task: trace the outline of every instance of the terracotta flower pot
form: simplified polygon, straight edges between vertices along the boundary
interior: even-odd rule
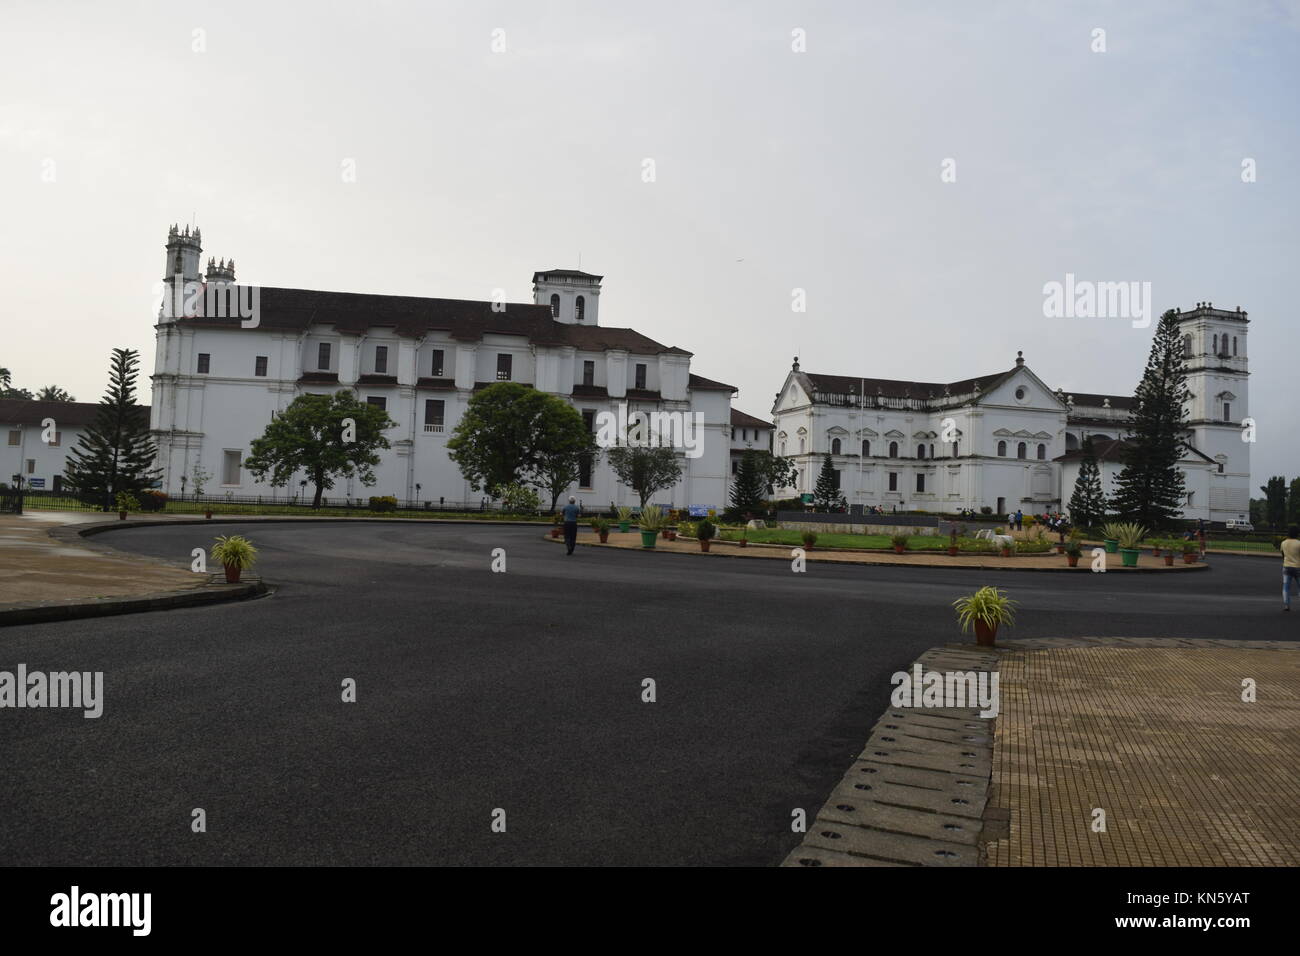
[[[1055,546],[1058,554],[1063,554],[1065,550],[1065,545],[1060,543]]]
[[[1172,566],[1174,563],[1174,553],[1167,553],[1163,555],[1165,566]]]
[[[947,554],[954,557],[959,555],[960,551],[959,547],[949,547],[947,550]]]
[[[127,517],[128,512],[124,510],[119,511],[119,519],[125,521]]]
[[[1079,556],[1077,555],[1067,555],[1068,566],[1073,568],[1078,566]]]
[[[1196,559],[1196,552],[1186,552],[1183,556],[1185,564],[1191,564],[1195,563]]]
[[[668,540],[675,541],[677,537],[677,532],[674,530],[669,530],[666,535]]]
[[[669,530],[665,528],[661,533],[662,537],[666,540],[670,540],[670,534]]]
[[[710,551],[711,540],[704,539],[700,539],[699,542],[701,551],[706,552]]]
[[[1002,548],[1000,552],[1001,557],[1008,558],[1012,555],[1010,549],[1006,548]]]
[[[597,534],[599,534],[599,539],[600,543],[607,543],[608,539],[609,531],[602,531]]]
[[[902,546],[895,545],[894,550],[896,554],[903,554],[906,549]]]
[[[740,548],[746,548],[748,543],[746,539],[742,539],[738,543]]]
[[[1152,557],[1161,557],[1161,548],[1159,547],[1153,546],[1152,551]]]
[[[561,534],[561,529],[557,527],[553,527],[550,532],[552,539],[558,539]]]
[[[224,566],[226,582],[230,584],[239,583],[241,572],[241,568],[234,565],[226,564]]]
[[[978,645],[987,646],[994,646],[997,630],[996,625],[990,625],[980,620],[976,620],[974,624],[977,642]]]
[[[212,512],[211,510],[207,510],[206,512],[205,510],[205,519],[210,520],[212,517]]]

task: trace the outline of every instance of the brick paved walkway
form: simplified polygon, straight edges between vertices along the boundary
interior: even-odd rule
[[[1096,640],[1089,646],[1067,646],[1074,641],[1011,642],[1000,660],[1002,713],[997,722],[990,805],[1010,810],[1010,835],[987,845],[988,865],[1207,866],[1300,865],[1300,646],[1275,642]],[[1256,680],[1257,702],[1241,700],[1243,678]],[[1092,832],[1094,807],[1106,810],[1106,833]]]

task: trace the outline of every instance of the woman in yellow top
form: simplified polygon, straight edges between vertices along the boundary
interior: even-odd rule
[[[1284,558],[1282,587],[1285,612],[1290,610],[1290,585],[1292,580],[1297,581],[1297,587],[1300,588],[1300,539],[1298,539],[1298,530],[1296,526],[1290,526],[1287,537],[1279,545]]]

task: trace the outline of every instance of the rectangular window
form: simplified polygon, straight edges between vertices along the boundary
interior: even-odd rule
[[[388,347],[384,346],[377,346],[375,352],[375,374],[387,374]]]
[[[429,433],[437,433],[444,431],[444,424],[445,400],[426,399],[425,403],[424,420],[424,432]]]
[[[34,459],[27,459],[26,462],[26,473],[30,475],[34,473],[36,463]]]
[[[591,455],[583,455],[579,460],[579,472],[578,483],[581,488],[590,489],[592,485],[592,468],[593,460]]]
[[[10,430],[8,434],[8,446],[17,446],[21,444],[22,435],[21,430]]]
[[[444,350],[438,349],[432,350],[431,377],[442,377],[444,366]]]
[[[199,353],[197,357],[197,371],[200,375],[209,373],[210,365],[210,353]]]
[[[386,397],[376,396],[368,396],[366,400],[368,404],[375,406],[386,411]]]
[[[595,432],[594,420],[596,414],[594,410],[584,409],[581,413],[584,425],[589,432]]]
[[[507,381],[511,380],[512,370],[512,355],[507,353],[498,354],[497,361],[497,374],[496,376],[498,381]]]
[[[222,481],[223,485],[240,485],[241,452],[237,450],[224,450]]]
[[[646,364],[638,363],[635,367],[635,389],[646,389]]]
[[[889,473],[888,478],[888,491],[898,491],[898,473]]]
[[[919,494],[925,492],[925,474],[916,474],[916,490]]]
[[[738,471],[738,460],[732,457],[731,464],[731,472],[734,476]]]
[[[1224,421],[1228,422],[1232,421],[1230,410],[1230,403],[1225,402],[1223,406],[1223,413]]]
[[[594,386],[594,361],[583,361],[583,371],[582,384],[585,386]]]
[[[61,445],[61,432],[55,431],[52,436],[52,440],[49,443],[51,447],[57,447]]]
[[[323,370],[328,371],[331,363],[331,344],[322,342],[324,343],[319,343],[318,350],[318,370]]]
[[[255,369],[254,373],[256,377],[266,377],[268,366],[268,356],[255,356]]]

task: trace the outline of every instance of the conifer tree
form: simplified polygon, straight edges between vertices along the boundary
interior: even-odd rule
[[[139,362],[138,353],[134,350],[114,349],[110,365],[109,385],[94,420],[86,429],[76,447],[70,451],[65,467],[65,478],[85,499],[101,503],[105,511],[112,510],[116,494],[126,492],[135,495],[157,482],[160,473],[155,466],[157,454],[156,446],[150,433],[148,411],[136,403],[136,384]]]
[[[1106,502],[1099,469],[1091,436],[1085,436],[1082,447],[1083,457],[1068,508],[1072,524],[1082,528],[1090,528],[1099,525],[1106,515]]]
[[[814,506],[817,511],[829,511],[841,498],[838,485],[837,474],[834,468],[831,456],[827,454],[824,458],[823,463],[814,488]]]
[[[1147,365],[1134,397],[1134,406],[1128,425],[1129,434],[1123,454],[1124,468],[1116,482],[1117,487],[1112,499],[1112,509],[1124,518],[1154,529],[1166,527],[1181,514],[1185,496],[1185,478],[1178,464],[1187,448],[1186,403],[1189,397],[1183,355],[1175,311],[1169,309],[1161,318],[1154,336]]]
[[[762,509],[765,492],[763,477],[760,473],[757,457],[753,450],[746,450],[742,456],[731,488],[730,501],[732,508],[740,512],[756,512]]]

